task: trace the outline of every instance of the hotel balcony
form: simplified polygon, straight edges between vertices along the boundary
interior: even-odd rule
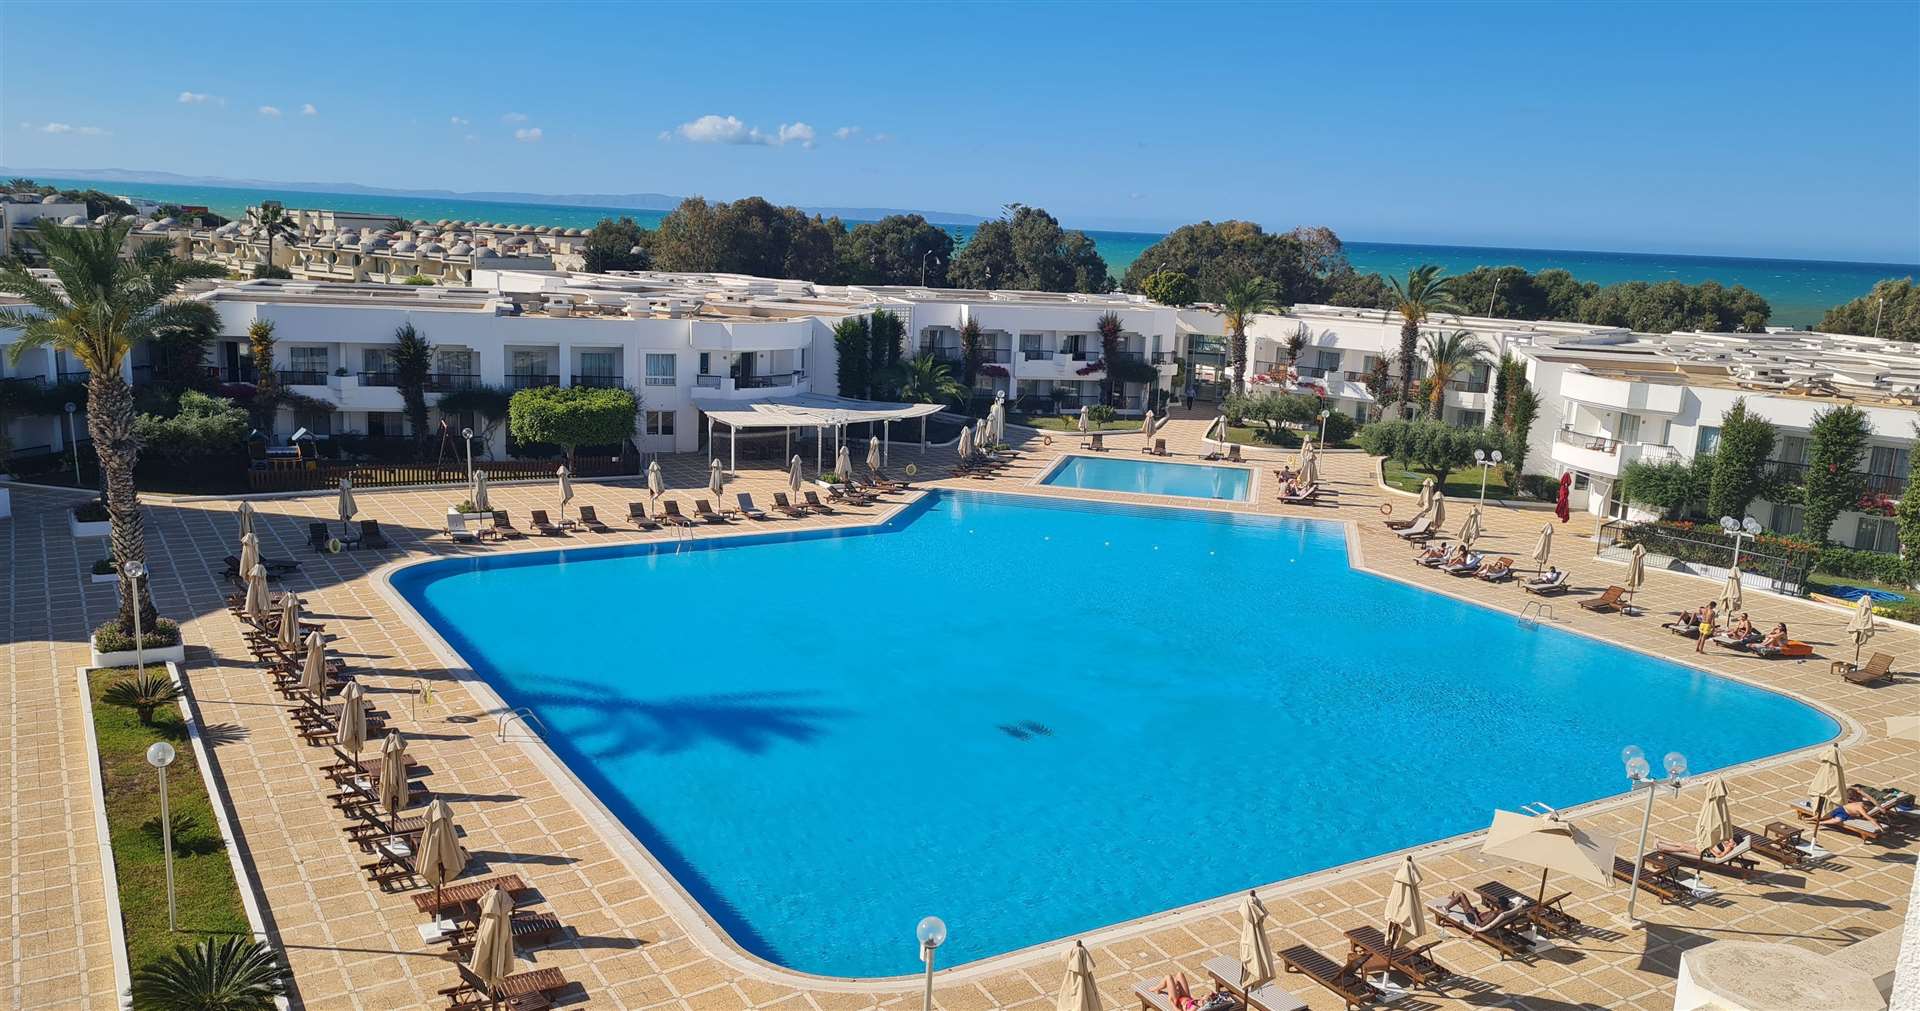
[[[1866,473],[1860,475],[1865,493],[1872,495],[1882,495],[1896,499],[1903,496],[1908,477],[1901,475]],[[1768,467],[1782,480],[1795,487],[1804,485],[1808,468],[1808,464],[1769,459]]]
[[[1564,430],[1556,431],[1551,455],[1556,462],[1570,469],[1601,478],[1617,478],[1627,465],[1637,460],[1659,461],[1679,458],[1679,452],[1670,446],[1647,443],[1625,443],[1603,436]]]
[[[572,378],[571,382],[573,386],[596,388],[619,388],[624,385],[623,377],[618,375],[580,375],[576,374]]]
[[[560,378],[558,374],[546,374],[517,373],[506,376],[507,387],[511,390],[519,390],[539,387],[560,385]]]
[[[1570,370],[1562,376],[1561,394],[1567,399],[1608,411],[1644,414],[1679,415],[1683,410],[1685,387],[1675,384],[1633,381],[1603,377]]]
[[[1056,351],[1044,349],[1025,349],[1011,353],[1012,376],[1017,379],[1034,380],[1095,381],[1105,377],[1105,367],[1099,351]]]
[[[736,379],[730,376],[702,374],[696,376],[693,393],[696,400],[748,400],[798,394],[807,390],[807,374],[801,370],[791,372],[749,376]]]

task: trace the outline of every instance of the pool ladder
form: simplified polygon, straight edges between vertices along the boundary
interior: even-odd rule
[[[1557,616],[1552,603],[1543,601],[1529,601],[1523,608],[1519,618],[1521,624],[1537,624],[1542,621],[1548,621],[1557,622]]]
[[[542,738],[546,729],[543,723],[529,707],[519,707],[500,715],[496,730],[496,742],[503,742],[505,730],[510,723],[518,721],[532,734],[531,726],[538,725],[541,731],[533,736]]]

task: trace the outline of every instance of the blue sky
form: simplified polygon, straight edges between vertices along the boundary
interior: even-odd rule
[[[754,193],[797,204],[914,207],[990,214],[1009,201],[1040,205],[1079,227],[1159,229],[1198,219],[1248,218],[1276,228],[1325,223],[1348,239],[1920,262],[1920,20],[1911,4],[1093,5],[815,5],[677,6],[422,4],[79,5],[14,2],[0,8],[0,163],[17,168],[124,168],[243,178],[550,193],[660,192],[729,198]]]

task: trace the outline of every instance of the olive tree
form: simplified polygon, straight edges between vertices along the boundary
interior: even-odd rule
[[[572,467],[577,446],[621,443],[634,434],[639,398],[629,389],[549,386],[524,389],[513,394],[509,407],[509,430],[515,438],[524,442],[540,442],[558,445],[564,450],[568,466]]]

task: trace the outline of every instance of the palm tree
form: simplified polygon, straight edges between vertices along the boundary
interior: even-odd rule
[[[159,241],[143,244],[127,257],[121,256],[132,222],[117,219],[103,227],[68,227],[40,221],[37,241],[58,284],[45,282],[14,262],[0,266],[0,291],[22,297],[31,308],[0,310],[0,327],[21,332],[9,351],[16,364],[27,351],[51,346],[76,358],[89,373],[87,423],[99,461],[111,524],[111,544],[117,570],[123,573],[127,561],[144,561],[144,534],[134,471],[139,453],[132,389],[121,373],[130,349],[157,334],[193,326],[218,327],[217,315],[207,302],[175,298],[188,280],[225,276],[215,264],[176,260]],[[157,621],[145,580],[136,589],[122,574],[119,619],[130,630],[137,606],[148,629]]]
[[[273,243],[276,236],[293,234],[295,230],[290,220],[286,218],[283,205],[276,201],[267,201],[248,211],[248,215],[257,229],[263,234],[266,245],[266,255],[264,265],[269,267],[273,266]]]
[[[137,970],[133,978],[137,1006],[158,1011],[268,1011],[275,1007],[275,998],[285,993],[282,970],[271,948],[246,936],[235,935],[220,941],[204,940],[191,948],[183,946]]]
[[[1102,404],[1113,404],[1116,385],[1113,377],[1122,348],[1124,322],[1117,313],[1110,311],[1101,315],[1096,322],[1096,329],[1101,339],[1104,368],[1102,383]]]
[[[1453,301],[1451,280],[1442,276],[1440,267],[1436,265],[1423,265],[1410,270],[1404,283],[1399,278],[1387,278],[1394,306],[1390,311],[1402,316],[1399,356],[1402,378],[1399,394],[1400,413],[1403,417],[1413,386],[1413,372],[1418,346],[1420,326],[1433,314],[1441,312],[1460,313],[1464,311]]]
[[[1449,333],[1431,332],[1425,336],[1424,350],[1430,366],[1429,417],[1437,419],[1441,417],[1446,385],[1455,373],[1471,367],[1475,362],[1490,353],[1490,349],[1472,331],[1456,330]]]
[[[1220,297],[1223,320],[1229,335],[1228,359],[1232,369],[1233,380],[1232,393],[1237,394],[1242,391],[1247,359],[1246,329],[1254,316],[1277,309],[1277,292],[1272,282],[1262,277],[1245,277],[1230,283]]]
[[[970,396],[970,390],[953,377],[948,366],[929,353],[922,353],[897,365],[898,395],[902,401],[916,403],[952,403],[965,406]]]
[[[179,690],[164,668],[141,672],[116,681],[107,687],[102,694],[102,700],[109,704],[134,709],[140,723],[151,725],[156,709],[181,697]]]

